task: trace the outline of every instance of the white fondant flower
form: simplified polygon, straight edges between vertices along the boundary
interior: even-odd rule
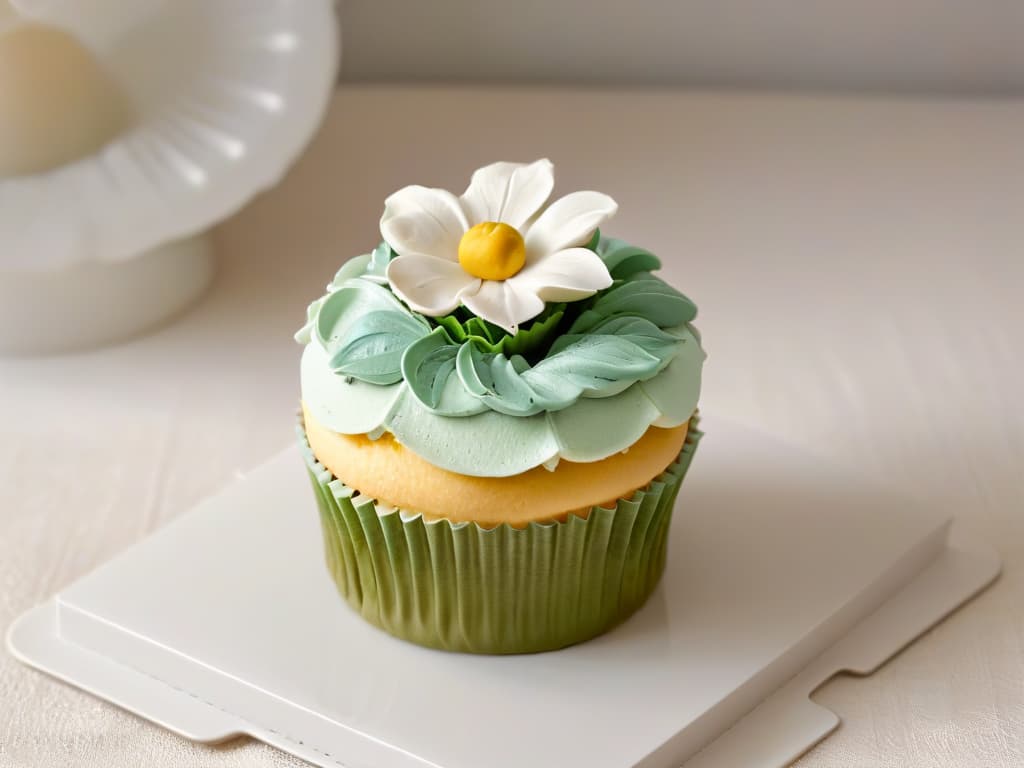
[[[529,164],[501,162],[476,170],[466,191],[460,198],[444,190],[409,185],[387,198],[380,226],[382,236],[398,255],[387,267],[387,277],[393,291],[415,311],[433,317],[446,315],[462,304],[478,316],[514,334],[520,324],[542,313],[546,301],[577,301],[611,285],[612,279],[603,261],[585,246],[599,226],[617,211],[617,203],[607,195],[590,191],[573,192],[544,207],[554,186],[553,165],[545,159]]]

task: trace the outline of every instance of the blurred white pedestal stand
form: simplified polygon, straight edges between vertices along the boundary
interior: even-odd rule
[[[0,354],[16,355],[60,353],[125,340],[156,327],[170,319],[198,300],[210,284],[214,271],[212,250],[209,237],[203,234],[153,248],[134,258],[114,263],[89,263],[54,272],[28,272],[0,271]]]
[[[161,324],[198,299],[214,275],[210,242],[204,232],[242,207],[253,195],[276,184],[311,138],[320,123],[335,82],[339,52],[333,0],[283,4],[275,0],[247,0],[245,14],[225,0],[0,0],[0,119],[0,203],[0,355],[46,354],[81,349],[130,338]]]

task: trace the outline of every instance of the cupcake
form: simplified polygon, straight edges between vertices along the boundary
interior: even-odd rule
[[[302,407],[298,435],[320,510],[329,572],[342,596],[365,620],[398,637],[429,647],[475,653],[524,653],[557,649],[592,638],[628,618],[651,594],[664,570],[669,526],[675,498],[701,436],[696,412],[704,354],[693,322],[697,308],[688,298],[653,274],[661,262],[647,250],[604,236],[599,230],[618,208],[608,195],[582,190],[548,203],[555,182],[549,160],[525,164],[498,162],[475,172],[464,195],[412,185],[386,198],[380,228],[383,241],[371,252],[344,263],[300,329]]]

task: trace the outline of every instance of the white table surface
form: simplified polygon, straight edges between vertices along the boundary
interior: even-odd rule
[[[839,731],[804,757],[799,766],[1018,766],[1024,758],[1024,266],[1024,103],[869,99],[708,93],[390,88],[344,88],[315,144],[285,181],[217,230],[221,270],[212,293],[181,321],[143,340],[87,354],[0,363],[0,631],[14,618],[285,445],[291,438],[299,349],[289,337],[341,260],[374,246],[383,197],[408,182],[462,189],[472,169],[493,159],[553,158],[560,190],[595,187],[616,196],[622,209],[608,232],[650,247],[665,260],[667,276],[696,300],[709,357],[701,407],[767,428],[956,512],[1005,557],[1005,573],[996,585],[868,679],[833,679],[814,696],[845,719]],[[0,766],[282,766],[301,763],[266,746],[243,741],[213,748],[189,743],[0,655]]]

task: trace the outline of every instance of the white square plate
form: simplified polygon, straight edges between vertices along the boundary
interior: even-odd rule
[[[190,738],[213,742],[246,733],[319,765],[463,768],[670,767],[691,759],[695,766],[784,765],[832,730],[839,720],[807,699],[813,688],[841,669],[868,672],[995,577],[999,563],[990,551],[949,545],[950,514],[916,504],[768,436],[706,417],[704,437],[677,503],[664,580],[647,605],[627,623],[596,640],[554,653],[488,658],[427,650],[395,639],[364,623],[337,595],[324,565],[317,511],[300,454],[292,448],[29,613],[12,628],[9,644],[21,659]]]

